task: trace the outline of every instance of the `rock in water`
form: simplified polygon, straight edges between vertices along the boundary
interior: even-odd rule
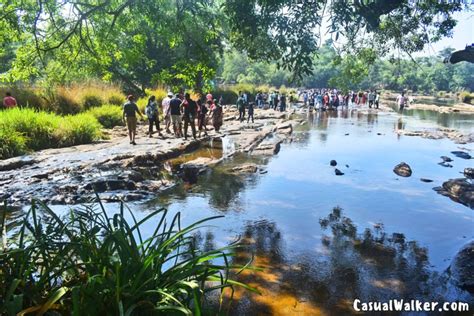
[[[340,171],[340,170],[336,168],[335,170],[335,174],[338,176],[340,176],[344,175],[344,173]]]
[[[443,162],[438,163],[440,166],[452,168],[453,166],[452,165],[448,163],[443,161]]]
[[[466,152],[460,151],[452,151],[451,153],[457,157],[459,158],[466,159],[471,159],[472,157],[471,155]]]
[[[451,274],[451,278],[455,285],[474,294],[474,241],[472,241],[462,248],[455,257],[449,268]]]
[[[258,168],[256,164],[248,163],[249,164],[244,164],[233,168],[232,167],[231,172],[236,173],[256,173],[258,170]]]
[[[474,168],[465,168],[464,171],[464,176],[469,179],[474,179]]]
[[[447,156],[443,156],[439,157],[444,161],[442,162],[451,162],[453,161],[452,158],[451,158]]]
[[[433,180],[424,178],[421,178],[420,181],[424,182],[429,183],[433,182]]]
[[[334,166],[332,167],[337,166],[337,164],[336,160],[331,160],[330,162],[330,166]]]
[[[410,177],[412,174],[412,170],[409,165],[404,162],[403,162],[399,164],[393,169],[394,173],[402,177]]]
[[[457,179],[452,179],[447,181],[443,183],[442,187],[433,188],[438,193],[449,197],[456,202],[463,204],[471,208],[474,208],[474,185],[464,178]]]

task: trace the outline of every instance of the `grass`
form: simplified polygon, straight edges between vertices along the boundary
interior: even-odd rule
[[[246,266],[233,266],[229,263],[237,245],[231,245],[217,250],[203,251],[195,249],[192,234],[204,224],[221,216],[204,219],[186,227],[181,227],[180,214],[170,217],[166,209],[152,211],[140,220],[136,220],[133,213],[122,203],[115,214],[109,216],[100,202],[92,206],[85,206],[72,210],[62,218],[39,201],[33,201],[31,208],[17,225],[5,225],[6,211],[0,224],[3,235],[2,242],[4,246],[0,253],[0,314],[11,315],[34,313],[41,315],[47,311],[61,315],[168,315],[172,314],[197,315],[208,313],[205,298],[209,292],[224,294],[224,289],[239,286],[254,290],[243,284],[229,279],[229,272],[236,269],[237,273],[250,268]],[[145,237],[144,226],[151,232],[150,237]],[[131,218],[129,223],[126,219],[127,214]],[[224,262],[218,265],[215,261]]]
[[[16,108],[7,110],[1,112],[0,119],[0,135],[8,135],[0,139],[0,160],[27,153],[28,151],[90,143],[101,138],[101,126],[97,119],[92,115],[88,113],[84,113],[72,116],[59,116],[55,114],[28,108]]]
[[[0,87],[0,94],[3,98],[6,92],[11,92],[20,106],[64,115],[80,113],[94,107],[100,106],[104,104],[122,105],[125,101],[125,96],[121,91],[120,87],[112,84],[103,83],[98,81],[88,81],[65,86],[52,86],[41,88],[37,87],[17,86]]]
[[[104,105],[102,106],[93,108],[86,112],[90,114],[95,117],[104,128],[112,128],[116,126],[120,126],[123,125],[122,114],[122,108],[117,105]]]

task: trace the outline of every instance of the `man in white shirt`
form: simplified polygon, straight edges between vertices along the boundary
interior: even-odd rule
[[[170,107],[170,102],[173,95],[171,92],[168,92],[167,97],[165,97],[162,101],[162,109],[164,117],[165,124],[167,133],[171,133],[170,126],[171,122]]]
[[[396,100],[399,107],[400,112],[402,112],[407,102],[407,98],[405,96],[405,92],[402,92],[401,95],[397,96],[397,98]]]

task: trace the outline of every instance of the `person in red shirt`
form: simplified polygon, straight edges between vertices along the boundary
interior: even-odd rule
[[[3,100],[3,107],[9,109],[7,108],[12,108],[17,106],[17,102],[15,98],[11,96],[11,93],[9,92],[7,92],[5,98]]]

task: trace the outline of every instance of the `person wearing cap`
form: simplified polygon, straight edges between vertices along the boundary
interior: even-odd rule
[[[123,105],[123,119],[127,126],[130,140],[130,144],[136,145],[135,140],[137,123],[137,119],[136,114],[138,113],[142,119],[144,117],[143,116],[140,112],[138,108],[138,107],[134,101],[134,96],[130,94],[127,98],[128,101]]]
[[[173,96],[172,92],[168,92],[166,97],[162,100],[162,112],[164,116],[164,120],[166,132],[170,134],[171,134],[170,126],[171,124],[170,104],[170,102]]]

